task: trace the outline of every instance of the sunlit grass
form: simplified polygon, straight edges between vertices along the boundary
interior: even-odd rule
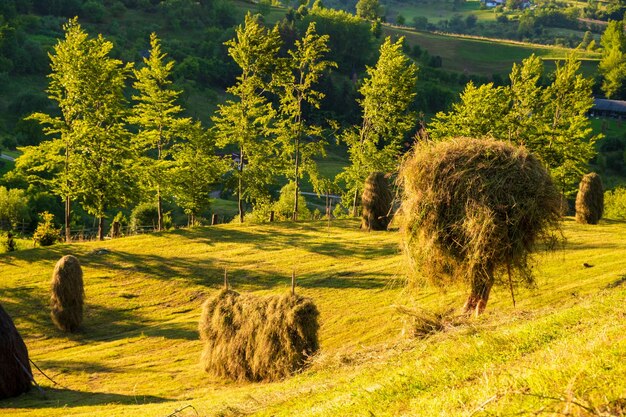
[[[598,226],[581,226],[568,219],[564,225],[567,242],[552,253],[541,253],[536,262],[537,287],[517,290],[515,308],[507,286],[496,287],[483,318],[459,321],[458,325],[422,340],[409,340],[402,335],[403,317],[395,311],[398,304],[430,310],[462,306],[464,289],[456,286],[443,293],[428,286],[410,292],[404,289],[405,263],[400,251],[398,232],[363,232],[354,219],[331,222],[280,223],[258,226],[232,224],[124,238],[119,240],[39,248],[1,255],[3,278],[0,283],[0,302],[13,317],[28,346],[32,359],[50,376],[65,388],[56,387],[36,372],[36,378],[48,393],[45,399],[35,390],[21,397],[0,402],[0,415],[58,416],[73,415],[106,416],[164,416],[189,403],[203,416],[252,414],[293,416],[504,415],[531,413],[545,407],[556,412],[574,406],[571,401],[600,409],[626,395],[626,240],[626,223],[604,222]],[[288,292],[291,272],[296,271],[299,293],[314,298],[321,313],[321,351],[310,370],[281,382],[260,384],[233,383],[214,379],[201,370],[198,359],[202,348],[196,329],[203,299],[222,285],[225,268],[235,290],[262,293]],[[47,308],[49,280],[55,261],[67,252],[77,255],[84,266],[87,306],[83,331],[75,335],[63,335],[51,325]],[[191,408],[179,415],[196,415]]]

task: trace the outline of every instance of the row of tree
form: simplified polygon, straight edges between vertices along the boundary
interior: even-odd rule
[[[293,220],[298,219],[300,183],[306,178],[320,194],[340,184],[355,211],[366,176],[376,171],[393,172],[397,169],[404,145],[416,128],[417,117],[411,106],[416,97],[417,66],[403,53],[402,38],[395,42],[388,38],[381,45],[379,58],[360,85],[361,123],[340,130],[338,123],[329,121],[333,135],[347,145],[350,163],[336,179],[324,178],[318,173],[316,159],[324,155],[327,142],[316,111],[324,97],[318,86],[336,64],[328,59],[330,36],[317,34],[315,22],[310,22],[305,33],[286,46],[279,25],[267,29],[258,17],[248,14],[232,40],[227,42],[228,52],[241,71],[228,91],[229,97],[212,116],[213,126],[207,130],[200,123],[181,115],[183,110],[176,102],[180,92],[173,87],[170,78],[175,63],[166,59],[156,35],[152,35],[150,52],[139,69],[111,57],[112,43],[100,36],[91,39],[74,18],[64,28],[66,37],[53,48],[48,96],[59,105],[59,114],[35,113],[30,117],[45,125],[45,131],[52,139],[24,150],[15,167],[32,183],[42,184],[65,200],[65,237],[69,240],[72,205],[75,201],[99,220],[98,235],[103,238],[103,219],[113,208],[126,207],[138,198],[155,202],[158,209],[158,230],[163,228],[163,198],[174,198],[193,222],[208,203],[210,193],[220,181],[237,193],[239,220],[243,221],[247,201],[254,207],[269,201],[269,187],[282,177],[293,183]],[[592,104],[591,82],[578,73],[579,63],[572,58],[557,66],[551,84],[544,84],[542,60],[533,56],[513,68],[508,86],[469,85],[449,113],[439,113],[429,127],[431,138],[440,139],[457,136],[488,137],[521,143],[537,154],[550,169],[565,194],[571,194],[594,154],[594,140],[586,114]],[[124,96],[128,79],[133,78],[132,106]],[[217,147],[233,153],[224,159],[215,155]]]
[[[288,49],[284,47],[278,27],[266,28],[257,17],[249,14],[227,46],[229,54],[242,71],[228,91],[231,98],[220,105],[212,118],[214,127],[206,131],[197,121],[181,116],[182,109],[176,102],[180,92],[172,87],[170,78],[175,62],[167,61],[156,35],[151,36],[151,48],[143,66],[137,69],[109,56],[113,45],[101,36],[91,39],[74,18],[64,26],[65,36],[53,49],[48,95],[58,106],[59,114],[35,113],[29,117],[40,122],[51,139],[25,149],[15,167],[31,183],[43,185],[65,201],[65,236],[69,241],[72,205],[75,201],[98,220],[98,237],[104,238],[103,220],[111,209],[126,206],[139,195],[156,202],[158,210],[158,230],[163,228],[163,198],[172,196],[194,222],[197,215],[208,204],[209,194],[226,173],[237,194],[240,221],[244,220],[245,202],[257,203],[267,201],[269,187],[281,176],[293,182],[293,220],[298,218],[300,182],[306,177],[318,192],[327,191],[333,179],[318,176],[315,157],[324,155],[326,142],[322,127],[310,122],[324,95],[316,86],[336,64],[327,59],[329,36],[317,34],[315,22],[309,23],[306,33]],[[367,69],[368,77],[361,86],[363,116],[363,126],[349,129],[342,136],[349,146],[352,164],[342,177],[356,194],[367,175],[374,170],[393,170],[402,141],[413,126],[414,116],[408,109],[414,98],[417,67],[402,53],[402,39],[394,43],[388,38],[382,46],[378,65]],[[216,157],[216,147],[236,151],[233,159]],[[132,107],[124,96],[128,78],[133,78]]]

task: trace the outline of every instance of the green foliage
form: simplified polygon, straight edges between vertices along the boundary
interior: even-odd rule
[[[417,117],[410,107],[415,98],[415,89],[417,78],[417,67],[402,51],[403,37],[394,43],[389,36],[381,46],[379,59],[375,67],[367,67],[368,76],[359,90],[362,96],[359,102],[363,110],[362,125],[358,128],[353,128],[344,132],[342,139],[347,143],[349,150],[350,165],[337,177],[346,183],[350,194],[356,196],[367,178],[373,172],[378,171],[386,173],[396,171],[398,164],[398,160],[402,144],[406,136],[414,126]]]
[[[477,137],[489,137],[500,140],[508,140],[526,147],[539,156],[548,167],[562,191],[569,197],[575,194],[579,180],[586,171],[589,161],[596,153],[594,145],[599,136],[593,134],[587,114],[593,104],[592,81],[579,74],[580,63],[572,57],[557,65],[550,84],[544,87],[540,84],[543,74],[543,66],[540,59],[533,55],[518,65],[514,65],[510,77],[511,85],[506,87],[496,87],[492,83],[476,87],[471,83],[466,86],[459,103],[454,104],[450,112],[437,114],[429,126],[430,136],[437,140],[460,136]]]
[[[175,103],[182,91],[172,89],[171,73],[174,65],[173,61],[165,62],[166,54],[162,53],[160,42],[156,34],[152,33],[150,37],[150,46],[149,57],[144,58],[144,66],[138,70],[134,70],[135,81],[133,86],[140,94],[132,96],[136,102],[128,119],[129,123],[138,127],[138,133],[132,138],[132,146],[137,155],[136,171],[139,175],[140,184],[145,188],[156,201],[158,213],[157,230],[161,230],[163,226],[162,200],[164,191],[171,185],[171,147],[174,141],[181,136],[182,131],[189,128],[192,119],[178,117],[183,109]]]
[[[279,120],[277,124],[276,133],[282,147],[284,158],[287,162],[286,175],[293,183],[294,189],[292,219],[297,220],[299,211],[297,194],[299,194],[300,180],[306,175],[310,178],[315,190],[319,190],[319,182],[316,162],[314,158],[324,154],[324,141],[319,139],[321,128],[310,124],[306,119],[305,106],[311,109],[319,109],[324,94],[316,90],[316,85],[323,74],[331,68],[336,67],[336,63],[324,59],[324,55],[329,52],[327,35],[317,35],[313,21],[307,29],[305,36],[301,40],[296,40],[294,49],[289,50],[284,70],[279,73],[276,81],[279,91],[280,102],[279,111]]]
[[[27,222],[30,220],[29,205],[29,201],[25,191],[20,189],[8,189],[4,186],[0,186],[0,222],[6,223],[11,228],[16,228],[20,222]]]
[[[281,188],[279,199],[272,205],[275,215],[278,220],[288,220],[293,218],[294,202],[294,193],[296,193],[296,187],[295,182],[291,181]],[[297,218],[299,219],[306,220],[311,218],[311,212],[307,207],[305,198],[298,192],[297,196],[298,202],[298,206]]]
[[[203,129],[199,122],[188,125],[186,130],[181,133],[185,140],[175,145],[173,151],[173,165],[171,173],[173,195],[178,206],[182,208],[189,217],[189,224],[194,225],[202,221],[201,215],[210,208],[210,194],[215,188],[223,173],[229,168],[226,161],[215,156],[214,148],[214,138],[210,133]]]
[[[361,18],[368,20],[376,20],[381,17],[381,8],[379,0],[359,0],[356,4],[356,15]]]
[[[147,228],[152,230],[156,230],[158,225],[158,210],[156,204],[153,202],[143,202],[134,207],[130,215],[130,227],[132,232],[137,232]],[[168,213],[163,213],[163,226],[165,230],[172,226],[171,217]]]
[[[313,7],[302,19],[299,25],[299,30],[303,33],[312,21],[316,23],[316,30],[319,35],[329,35],[328,46],[330,50],[329,58],[337,63],[339,72],[349,77],[353,76],[356,71],[360,71],[367,64],[371,64],[376,45],[374,36],[372,32],[370,23],[351,14],[343,11],[320,7]]]
[[[602,46],[602,57],[598,68],[603,77],[602,89],[608,98],[614,96],[622,86],[626,75],[626,35],[624,34],[623,21],[610,20],[601,38],[600,42]]]
[[[52,245],[60,240],[60,230],[55,227],[54,222],[54,215],[48,212],[40,213],[40,221],[33,235],[33,241],[35,245],[46,246]]]
[[[125,100],[123,94],[127,74],[131,66],[109,57],[113,44],[102,37],[90,38],[75,19],[71,19],[64,27],[65,38],[57,43],[50,57],[52,71],[47,92],[50,99],[56,102],[62,112],[60,116],[36,113],[30,117],[46,126],[43,131],[54,138],[47,143],[40,145],[43,149],[53,149],[47,165],[54,165],[51,179],[42,166],[32,166],[28,169],[32,175],[44,174],[42,180],[50,183],[54,192],[66,200],[66,212],[70,212],[70,201],[77,198],[87,212],[99,218],[99,237],[103,239],[102,220],[108,208],[124,202],[131,191],[128,185],[130,181],[128,158],[128,136],[123,121]],[[70,232],[66,219],[66,238]]]
[[[626,188],[622,187],[618,187],[613,190],[609,190],[604,193],[604,218],[626,220]]]
[[[272,182],[276,174],[277,168],[272,157],[275,152],[272,140],[268,137],[270,130],[270,124],[275,118],[275,112],[265,95],[271,74],[275,67],[281,43],[277,27],[270,31],[263,27],[259,21],[259,17],[248,14],[245,18],[245,23],[236,29],[236,38],[226,42],[229,54],[241,69],[241,73],[237,78],[237,83],[226,91],[236,98],[227,100],[225,104],[219,105],[216,114],[213,118],[216,137],[218,146],[235,145],[239,152],[239,158],[234,175],[237,182],[237,190],[240,222],[244,219],[243,200],[254,201],[267,195],[266,186]]]

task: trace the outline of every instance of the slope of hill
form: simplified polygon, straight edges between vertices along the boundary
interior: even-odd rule
[[[402,286],[405,269],[397,232],[362,232],[353,219],[331,222],[285,223],[258,226],[227,225],[138,236],[116,240],[27,250],[0,256],[4,276],[0,284],[0,302],[13,317],[30,350],[31,359],[61,386],[54,386],[36,371],[35,376],[47,393],[45,399],[35,390],[18,398],[0,402],[0,414],[15,416],[166,416],[189,404],[178,416],[230,416],[253,415],[316,416],[529,415],[570,410],[571,415],[623,415],[626,409],[626,240],[626,223],[606,221],[598,226],[581,226],[568,219],[564,222],[565,243],[552,253],[539,255],[536,265],[537,287],[516,292],[517,306],[513,308],[507,287],[496,287],[485,315],[478,319],[459,319],[446,324],[445,330],[420,341],[402,335],[404,318],[393,306],[404,305],[435,311],[461,306],[464,290],[453,286],[444,293],[428,286],[409,291]],[[198,362],[202,346],[196,331],[202,300],[220,287],[225,267],[236,290],[265,294],[288,291],[290,271],[296,269],[299,293],[314,298],[321,313],[321,351],[310,369],[283,382],[250,384],[220,381],[204,373]],[[47,310],[49,278],[56,259],[69,252],[78,256],[84,266],[87,302],[84,329],[76,335],[60,334],[50,323]]]

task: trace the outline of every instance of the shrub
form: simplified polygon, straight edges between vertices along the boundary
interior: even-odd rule
[[[606,191],[604,195],[604,215],[606,218],[617,219],[626,219],[626,188],[619,187],[611,191]]]
[[[362,219],[361,228],[372,230],[386,230],[392,217],[392,209],[393,195],[386,177],[384,173],[380,172],[376,172],[369,175],[365,182],[364,189],[362,196]]]
[[[132,211],[130,217],[130,227],[133,232],[136,232],[142,229],[149,228],[156,230],[158,223],[158,209],[156,204],[152,202],[146,202],[137,205]],[[172,225],[172,221],[170,212],[163,212],[163,223],[164,229],[169,229]]]
[[[472,289],[464,307],[466,313],[480,314],[485,308],[491,289],[497,277],[508,276],[512,285],[511,272],[527,283],[533,279],[528,263],[529,256],[538,240],[553,241],[561,216],[561,198],[545,168],[539,160],[524,149],[499,141],[458,138],[438,143],[425,142],[417,146],[402,167],[400,179],[403,186],[402,219],[401,229],[404,236],[404,249],[410,260],[430,282],[443,286],[450,280],[466,280]]]
[[[598,223],[602,216],[604,207],[604,197],[602,181],[598,174],[594,173],[584,175],[580,183],[575,205],[576,209],[576,221],[583,224],[590,224],[594,225]]]
[[[223,290],[204,302],[199,328],[200,338],[206,343],[200,360],[206,371],[217,376],[238,380],[258,381],[265,380],[277,380],[288,376],[304,367],[308,358],[318,350],[318,311],[312,300],[296,295],[289,294],[263,297],[242,294],[229,290]]]
[[[22,338],[18,332],[11,318],[0,304],[0,370],[0,399],[3,399],[17,396],[30,390],[31,386],[31,380],[29,375],[32,375],[27,348]]]
[[[17,227],[19,222],[26,221],[26,222],[30,221],[30,216],[29,212],[28,199],[24,190],[16,189],[8,189],[3,186],[0,186],[0,222],[5,223],[11,227]]]
[[[56,228],[54,224],[54,215],[46,211],[40,214],[40,220],[35,231],[33,235],[33,240],[36,245],[44,246],[48,246],[52,245],[57,242],[61,239],[60,229]]]
[[[282,187],[278,201],[274,203],[273,207],[276,217],[280,220],[291,220],[293,216],[295,185],[294,181],[289,183]],[[298,194],[298,209],[297,218],[302,220],[311,218],[311,212],[307,207],[305,198],[300,194]]]
[[[51,282],[51,317],[53,322],[60,330],[68,332],[75,332],[79,327],[82,322],[83,314],[84,293],[82,268],[77,258],[71,255],[66,255],[59,260],[54,269]]]

